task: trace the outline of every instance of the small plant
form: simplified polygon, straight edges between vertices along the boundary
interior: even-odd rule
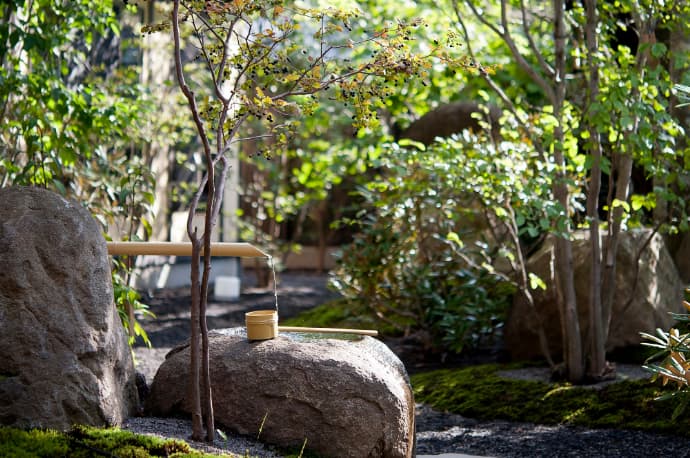
[[[135,289],[129,285],[127,279],[131,271],[122,260],[114,257],[113,259],[112,278],[115,304],[122,323],[128,335],[128,342],[130,346],[133,346],[137,338],[141,338],[144,343],[151,348],[151,342],[145,330],[139,322],[139,318],[146,316],[147,317],[155,318],[155,314],[150,311],[148,305],[141,301],[141,294]]]
[[[672,415],[673,421],[684,412],[690,400],[690,332],[687,332],[690,321],[690,313],[671,313],[673,317],[684,329],[684,333],[676,327],[672,328],[667,332],[661,329],[656,329],[656,335],[642,332],[641,336],[648,341],[641,344],[660,350],[648,358],[643,368],[655,374],[655,377],[662,379],[662,384],[675,383],[678,390],[666,393],[656,399],[665,400],[673,399],[678,403]],[[684,300],[683,305],[688,312],[690,312],[690,302]],[[686,290],[686,294],[690,293],[690,290]],[[656,364],[651,361],[658,361]]]

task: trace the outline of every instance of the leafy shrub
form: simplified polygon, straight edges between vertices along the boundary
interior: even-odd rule
[[[354,220],[348,221],[359,229],[352,243],[342,250],[332,283],[342,294],[356,304],[368,307],[380,320],[404,333],[422,331],[428,335],[428,345],[460,352],[468,345],[475,346],[493,337],[501,327],[515,287],[510,278],[493,267],[505,250],[505,245],[497,243],[483,206],[469,186],[473,183],[464,176],[472,169],[460,167],[458,160],[462,153],[453,147],[428,150],[403,149],[393,145],[389,156],[379,158],[375,165],[382,172],[376,181],[358,190],[367,208]]]
[[[160,123],[150,120],[155,105],[150,95],[139,85],[140,75],[131,67],[117,67],[99,50],[101,46],[121,46],[120,50],[126,53],[129,42],[115,38],[120,32],[112,1],[95,2],[75,0],[68,2],[52,2],[48,11],[41,2],[3,2],[4,15],[0,22],[0,42],[12,45],[0,51],[0,97],[3,101],[3,122],[0,126],[0,186],[37,186],[46,188],[79,202],[91,212],[107,234],[130,241],[138,233],[150,234],[155,182],[148,152],[137,146],[162,138]],[[127,286],[125,271],[116,264],[113,274],[117,305],[125,326],[146,339],[135,318],[142,305]]]
[[[125,331],[128,336],[128,345],[133,346],[138,336],[149,347],[151,347],[151,342],[146,332],[139,322],[139,318],[145,316],[155,318],[155,314],[150,311],[148,304],[141,301],[142,298],[139,292],[128,284],[128,280],[132,270],[119,258],[113,256],[112,263],[113,267],[111,273],[114,292],[114,299],[117,310]]]

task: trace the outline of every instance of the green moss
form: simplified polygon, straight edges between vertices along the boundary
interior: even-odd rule
[[[68,456],[69,444],[69,440],[63,435],[55,431],[49,430],[34,430],[26,431],[18,429],[0,427],[0,448],[6,456],[16,457],[18,458]]]
[[[670,421],[675,403],[655,400],[662,392],[662,388],[657,384],[647,381],[624,381],[609,385],[601,389],[578,387],[567,384],[550,384],[534,381],[513,380],[497,376],[496,371],[512,368],[516,366],[484,365],[458,369],[448,369],[416,374],[411,377],[416,401],[426,403],[439,410],[457,413],[468,417],[485,420],[499,419],[547,424],[570,424],[596,428],[628,428],[675,434],[690,437],[687,417]]]
[[[387,335],[394,335],[400,332],[392,327],[384,324],[373,315],[370,310],[358,303],[342,298],[327,302],[314,308],[305,311],[294,317],[281,322],[280,325],[291,326],[326,327],[362,329],[376,329],[381,333]]]
[[[351,317],[350,311],[342,304],[343,300],[334,300],[305,311],[294,317],[281,322],[282,325],[291,326],[331,327],[338,327],[342,324],[349,321]]]
[[[159,438],[137,434],[113,428],[98,428],[77,426],[67,433],[58,432],[51,430],[26,430],[4,427],[0,427],[0,448],[4,456],[8,456],[20,458],[51,458],[57,456],[67,456],[75,458],[86,458],[106,454],[111,454],[115,456],[137,458],[147,458],[154,457],[199,458],[217,456],[202,453],[193,449],[185,441],[171,440],[164,440]],[[222,455],[232,457],[237,455]]]
[[[93,448],[101,450],[107,450],[119,456],[133,456],[137,457],[160,456],[169,456],[175,453],[193,453],[191,448],[186,442],[171,440],[164,440],[154,437],[134,434],[130,432],[117,429],[102,429],[78,426],[68,433],[69,437],[79,446],[87,450]]]

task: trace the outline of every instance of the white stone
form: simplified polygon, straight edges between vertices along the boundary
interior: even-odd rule
[[[238,299],[240,296],[241,282],[239,277],[225,276],[217,276],[215,280],[214,289],[214,295],[217,300],[228,300],[230,301]]]

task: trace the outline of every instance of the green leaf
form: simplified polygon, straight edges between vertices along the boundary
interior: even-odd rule
[[[404,138],[400,140],[399,139],[398,144],[402,146],[412,146],[416,148],[421,151],[425,151],[426,147],[423,143],[409,139]]]
[[[657,42],[652,45],[651,49],[651,53],[655,58],[659,58],[663,57],[666,53],[667,49],[666,45],[660,42]]]
[[[529,276],[530,288],[534,290],[538,288],[544,290],[548,289],[546,284],[540,277],[535,274],[531,272],[527,275]]]
[[[686,394],[682,399],[680,403],[676,406],[672,414],[671,420],[674,421],[686,410],[690,398]]]
[[[53,179],[52,181],[55,188],[62,196],[66,196],[66,190],[63,184],[60,180],[56,179]]]
[[[451,231],[450,233],[449,231],[446,237],[447,240],[456,243],[460,248],[464,248],[464,244],[456,232]]]
[[[625,201],[618,199],[614,199],[612,203],[612,208],[621,207],[624,211],[629,212],[630,210],[630,205]]]

